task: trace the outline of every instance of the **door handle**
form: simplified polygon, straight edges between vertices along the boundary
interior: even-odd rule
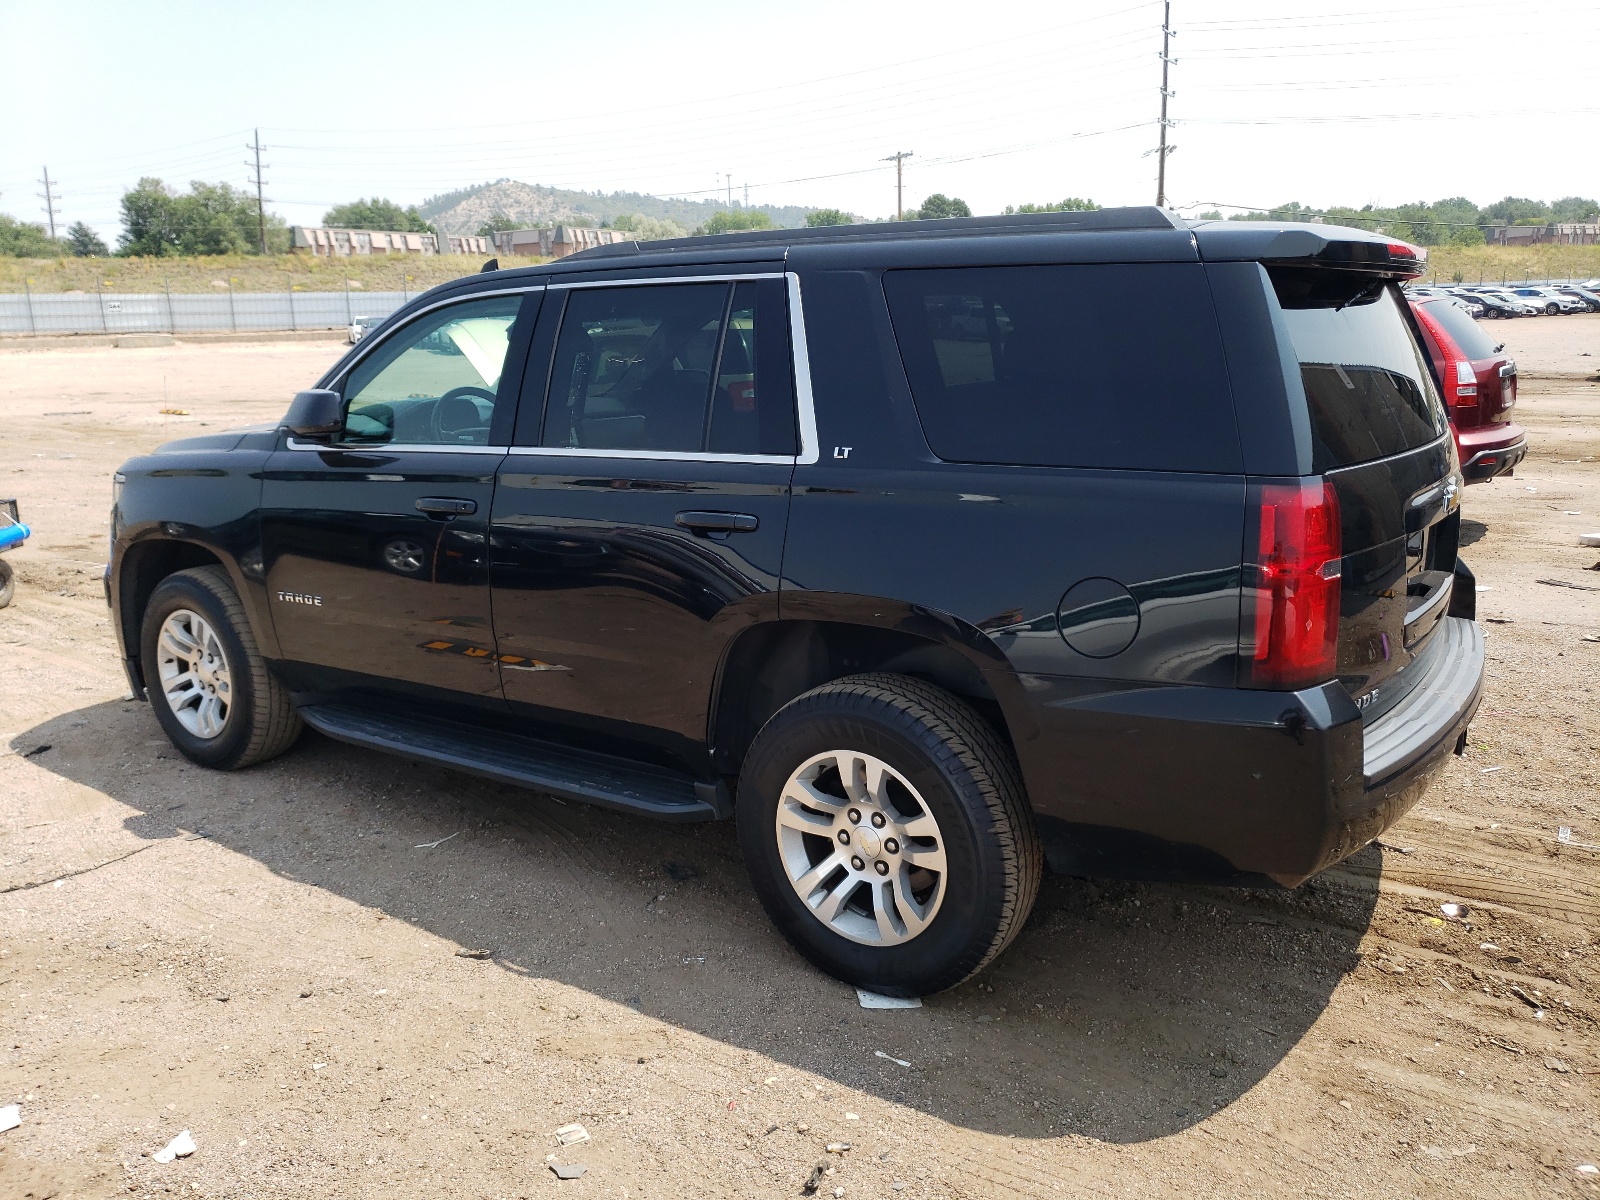
[[[469,515],[477,512],[477,503],[470,499],[442,497],[423,497],[416,500],[415,507],[419,511],[427,514],[454,515]]]
[[[720,532],[726,533],[755,531],[760,523],[755,515],[741,513],[710,511],[685,511],[676,514],[675,524],[698,534]]]

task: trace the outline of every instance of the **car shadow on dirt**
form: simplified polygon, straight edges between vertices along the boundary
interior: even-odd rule
[[[18,754],[49,743],[34,763],[131,807],[123,826],[142,840],[203,836],[288,878],[401,919],[463,947],[493,951],[486,968],[555,981],[737,1048],[752,1051],[964,1127],[1032,1139],[1077,1134],[1125,1144],[1171,1135],[1236,1100],[1277,1067],[1323,1013],[1340,981],[1359,963],[1358,943],[1371,918],[1382,861],[1370,846],[1333,880],[1277,892],[1047,878],[1032,919],[1007,952],[976,979],[909,1012],[864,1011],[852,990],[818,973],[789,949],[767,922],[745,878],[731,824],[672,826],[574,804],[306,736],[289,755],[248,771],[215,775],[187,763],[165,742],[146,704],[115,701],[65,714],[11,740]]]

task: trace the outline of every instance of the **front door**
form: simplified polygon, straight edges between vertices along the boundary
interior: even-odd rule
[[[496,475],[508,437],[516,387],[502,388],[502,377],[524,307],[537,308],[539,295],[505,294],[442,306],[425,312],[374,346],[335,385],[346,398],[344,435],[329,446],[290,441],[268,461],[262,504],[263,567],[286,677],[297,690],[334,694],[351,692],[503,708],[490,618],[487,531]]]
[[[752,623],[775,616],[797,434],[784,279],[778,275],[722,281],[552,288],[530,354],[525,406],[549,383],[544,419],[519,428],[518,443],[502,465],[491,526],[495,620],[504,691],[514,711],[535,724],[560,723],[570,736],[613,747],[620,738],[694,764],[702,756],[714,673],[730,641]]]

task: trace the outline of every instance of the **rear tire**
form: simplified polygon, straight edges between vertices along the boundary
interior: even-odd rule
[[[9,564],[0,558],[0,608],[7,607],[13,599],[15,590],[13,570]]]
[[[162,728],[177,749],[193,762],[216,769],[233,770],[253,765],[283,753],[292,746],[303,728],[284,688],[269,671],[259,651],[242,604],[223,567],[207,566],[180,571],[166,578],[154,590],[143,616],[141,636],[141,663],[149,701]]]
[[[775,714],[760,731],[742,767],[735,815],[743,854],[756,892],[771,919],[799,952],[820,969],[848,983],[894,996],[923,996],[955,986],[991,962],[1020,931],[1038,894],[1043,855],[1013,754],[993,728],[958,697],[917,679],[889,674],[866,674],[832,681],[800,696]]]

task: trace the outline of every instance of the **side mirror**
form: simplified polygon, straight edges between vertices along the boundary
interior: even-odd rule
[[[312,440],[330,440],[344,430],[344,409],[342,397],[335,391],[324,389],[309,389],[296,395],[281,426],[295,436]]]

